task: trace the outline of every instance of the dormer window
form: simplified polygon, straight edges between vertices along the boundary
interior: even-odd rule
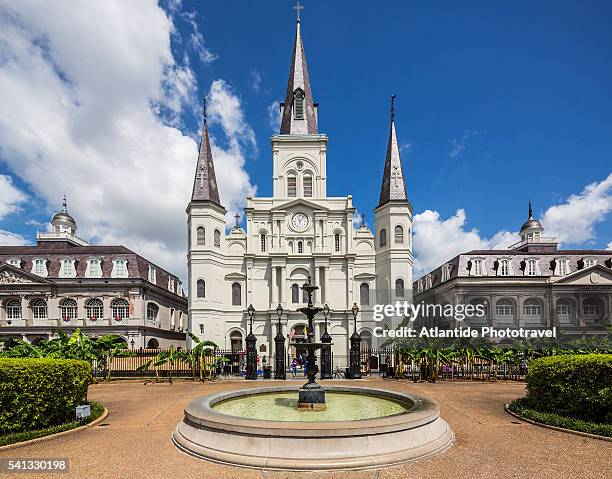
[[[510,261],[507,259],[501,259],[499,262],[498,276],[509,276],[510,272]]]
[[[148,281],[154,284],[156,284],[156,268],[150,265],[149,264],[148,277]]]
[[[570,273],[569,259],[557,259],[556,262],[556,269],[555,274],[558,276],[565,276]]]
[[[471,275],[474,276],[480,276],[484,275],[484,263],[482,259],[474,259],[473,261],[472,259]]]
[[[94,278],[98,278],[102,277],[101,263],[100,259],[96,258],[92,258],[87,261],[86,277]]]
[[[73,259],[61,259],[60,271],[59,276],[63,278],[72,278],[76,277],[75,260]]]
[[[596,264],[596,260],[592,258],[585,258],[584,261],[584,268],[588,268],[595,265]]]
[[[124,278],[128,277],[127,260],[123,259],[114,259],[113,262],[113,268],[111,273],[111,277],[116,278]]]
[[[37,275],[39,276],[46,277],[48,274],[46,264],[46,260],[41,258],[35,258],[32,262],[32,273]]]
[[[21,259],[19,258],[9,258],[6,263],[17,268],[21,268]]]
[[[442,267],[442,277],[441,281],[444,282],[449,280],[450,278],[452,267],[452,265],[451,264],[447,264]]]
[[[297,120],[304,120],[304,92],[299,89],[294,92],[294,118]]]
[[[172,292],[174,292],[174,279],[170,277],[168,280],[168,290]]]
[[[538,275],[538,273],[537,260],[533,259],[530,259],[526,261],[525,270],[525,275],[528,276],[534,276]]]

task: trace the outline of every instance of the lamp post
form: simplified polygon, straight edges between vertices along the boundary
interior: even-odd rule
[[[354,321],[354,331],[350,338],[350,356],[349,371],[351,379],[361,379],[360,346],[361,338],[357,331],[357,315],[359,311],[359,308],[355,302],[351,309]]]
[[[132,351],[134,348],[135,342],[133,337],[130,342],[131,347]]]
[[[275,368],[274,379],[286,379],[285,347],[285,339],[282,330],[281,318],[284,311],[280,303],[276,309],[278,323],[277,324],[277,334],[274,339],[275,343]]]
[[[325,327],[324,332],[321,336],[321,341],[323,345],[321,349],[321,366],[320,379],[332,379],[332,367],[331,344],[332,338],[328,331],[328,319],[330,311],[328,304],[325,304],[323,308],[324,317],[325,321]]]
[[[250,380],[257,380],[257,361],[256,338],[252,331],[253,323],[253,315],[255,310],[252,304],[250,304],[247,309],[250,324],[249,329],[249,333],[246,338],[246,370],[245,379]]]

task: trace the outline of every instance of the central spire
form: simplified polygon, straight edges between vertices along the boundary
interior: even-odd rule
[[[407,200],[403,171],[399,150],[395,126],[395,95],[391,95],[391,124],[382,185],[379,202],[380,206],[392,200]]]
[[[298,16],[296,27],[296,32],[286,94],[285,101],[282,105],[282,117],[280,133],[284,135],[291,134],[317,134],[317,118],[316,105],[313,101],[304,49],[300,27],[301,24]]]

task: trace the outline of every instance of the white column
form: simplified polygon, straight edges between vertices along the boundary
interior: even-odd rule
[[[330,270],[329,266],[325,266],[324,269],[324,297],[323,299],[324,303],[330,303],[331,295],[330,297],[329,284],[329,276]]]
[[[319,268],[315,263],[314,270],[314,284],[320,288],[320,274]],[[320,298],[322,297],[320,294],[320,289],[319,290],[315,292],[315,299],[314,297],[315,303],[316,303],[320,302]]]
[[[281,272],[281,280],[280,295],[279,302],[282,304],[286,305],[287,301],[286,292],[287,288],[286,281],[286,267],[284,266],[280,268]]]
[[[272,266],[274,267],[271,267],[271,274],[272,278],[271,285],[272,283],[271,289],[272,287],[271,301],[272,303],[271,306],[273,310],[277,305],[279,303],[278,298],[278,288],[277,271],[277,267]]]

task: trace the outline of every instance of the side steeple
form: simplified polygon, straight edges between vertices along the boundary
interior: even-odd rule
[[[378,207],[392,200],[402,200],[407,201],[407,197],[403,171],[398,145],[395,124],[395,110],[394,105],[395,95],[391,95],[391,124],[387,151],[380,197]]]
[[[302,37],[301,38],[300,20],[298,15],[293,52],[286,93],[285,102],[281,104],[282,114],[280,135],[297,134],[317,134],[318,130],[317,125],[317,106],[313,101]]]
[[[203,126],[199,148],[199,152],[192,193],[191,201],[209,201],[218,205],[222,206],[220,202],[210,142],[207,126],[206,105],[206,100],[204,97],[204,117]]]

